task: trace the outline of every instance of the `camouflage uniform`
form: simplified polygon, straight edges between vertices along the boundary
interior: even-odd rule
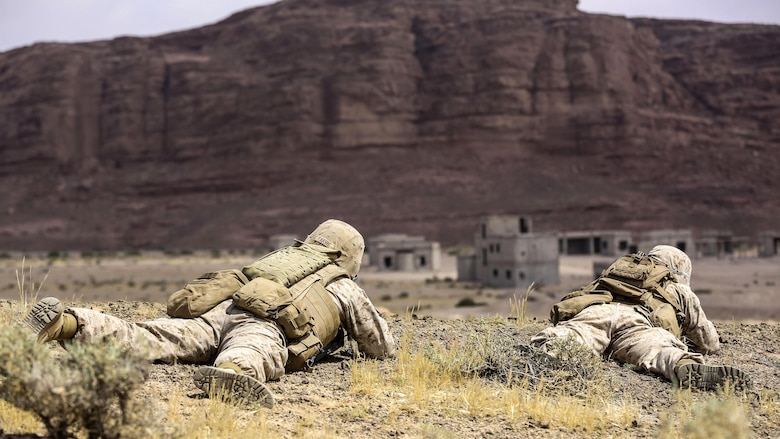
[[[695,346],[697,353],[690,352],[686,344],[665,329],[654,326],[647,317],[634,306],[620,303],[601,304],[587,307],[572,318],[542,331],[531,339],[532,344],[550,350],[548,343],[551,339],[572,336],[579,342],[591,348],[596,354],[614,359],[620,362],[635,365],[639,371],[648,371],[675,381],[675,367],[681,362],[704,364],[703,354],[715,353],[720,347],[719,338],[713,323],[707,319],[699,300],[689,286],[691,267],[690,261],[684,253],[668,246],[657,246],[649,254],[667,263],[677,281],[667,286],[667,291],[677,297],[685,316],[680,323],[682,334]]]
[[[281,377],[284,373],[288,355],[285,337],[277,324],[270,320],[258,318],[251,313],[234,306],[229,299],[196,319],[162,318],[140,323],[133,323],[89,309],[71,308],[64,311],[75,316],[79,326],[73,340],[92,340],[108,336],[127,347],[146,348],[149,360],[170,363],[177,361],[198,364],[211,362],[216,365],[228,362],[238,365],[244,374],[263,382]],[[373,359],[395,356],[395,344],[386,322],[379,314],[362,289],[352,280],[341,278],[326,286],[338,306],[341,325],[356,342],[361,352]]]
[[[299,312],[292,320],[277,318],[284,311],[297,307],[289,303],[271,320],[259,316],[271,316],[262,309],[251,312],[244,309],[250,302],[241,302],[239,295],[243,289],[217,288],[216,306],[209,300],[205,313],[186,315],[193,318],[163,318],[134,324],[90,309],[76,308],[64,309],[61,302],[53,297],[44,298],[36,304],[22,322],[36,335],[39,342],[58,340],[88,341],[108,336],[129,349],[144,352],[150,361],[203,364],[211,362],[215,366],[203,366],[196,371],[193,377],[197,386],[208,393],[222,388],[235,399],[272,407],[276,398],[262,383],[283,376],[287,366],[294,370],[307,367],[320,346],[333,341],[340,326],[357,342],[359,350],[372,359],[395,356],[395,344],[386,322],[379,314],[362,289],[353,281],[359,271],[365,247],[362,235],[350,225],[342,221],[331,219],[320,224],[300,245],[318,245],[335,258],[324,265],[312,264],[311,256],[292,257],[282,250],[266,255],[250,267],[260,275],[289,276],[302,281],[325,272],[332,273],[333,277],[319,277],[314,281],[327,283],[322,290],[322,284],[309,284],[308,293],[299,295],[304,312]],[[314,327],[300,340],[292,340],[289,349],[283,325],[297,324],[296,329]],[[256,290],[249,288],[249,299],[266,300],[268,290]],[[260,279],[275,285],[271,292],[277,294],[276,286],[287,289],[288,284],[257,277],[245,287]],[[291,289],[299,284],[289,281]],[[223,300],[232,294],[234,300]]]

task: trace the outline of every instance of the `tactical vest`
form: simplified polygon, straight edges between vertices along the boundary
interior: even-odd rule
[[[592,305],[613,302],[634,305],[637,310],[645,315],[653,325],[663,328],[679,338],[681,334],[680,325],[684,316],[681,306],[675,295],[668,292],[665,288],[675,280],[668,267],[661,262],[643,253],[639,252],[621,257],[601,273],[600,277],[584,287],[567,295],[551,309],[551,319],[554,324],[571,318],[585,308]]]
[[[307,276],[332,263],[340,256],[340,252],[320,245],[297,242],[294,245],[282,248],[268,254],[242,269],[243,274],[250,280],[261,277],[289,287]]]
[[[347,272],[333,263],[340,253],[325,247],[300,243],[274,252],[244,268],[242,272],[251,280],[233,295],[234,304],[262,318],[274,320],[282,329],[288,341],[289,358],[286,367],[287,372],[311,368],[317,355],[338,336],[340,325],[339,310],[332,295],[324,287],[339,277],[349,277]]]
[[[273,281],[288,287],[333,262],[340,256],[340,252],[323,246],[298,243],[270,253],[241,270],[231,269],[205,273],[188,283],[180,290],[173,293],[167,301],[167,313],[172,317],[195,318],[212,309],[220,303],[231,298],[237,291],[251,280],[260,277]]]

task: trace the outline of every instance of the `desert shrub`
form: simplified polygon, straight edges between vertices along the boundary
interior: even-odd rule
[[[694,410],[693,417],[685,423],[682,429],[683,437],[694,439],[728,438],[736,439],[753,437],[748,418],[744,410],[733,400],[711,400]]]
[[[556,353],[552,355],[542,349],[522,343],[515,338],[502,336],[500,328],[493,328],[489,325],[480,325],[468,334],[466,338],[448,349],[432,346],[424,348],[425,354],[433,363],[440,365],[454,374],[467,374],[512,386],[524,382],[536,384],[544,382],[548,386],[571,395],[582,394],[591,391],[594,384],[605,375],[601,371],[606,367],[602,360],[589,349],[572,338],[559,338],[549,341],[549,351]]]
[[[151,405],[140,403],[133,398],[133,392],[147,378],[152,365],[139,357],[137,350],[131,351],[124,350],[110,340],[93,343],[72,344],[63,355],[54,355],[55,350],[36,342],[31,335],[16,327],[4,326],[0,328],[0,397],[19,408],[37,414],[51,437],[70,437],[82,430],[90,438],[146,437],[157,434],[156,430],[158,423],[152,414]]]
[[[483,302],[477,302],[472,298],[468,297],[467,297],[460,299],[455,305],[455,307],[472,307],[483,306],[486,304]]]
[[[780,392],[773,390],[765,390],[759,393],[759,404],[760,410],[769,421],[775,423],[776,425],[780,425]],[[780,366],[780,360],[775,362]]]
[[[754,437],[750,427],[750,421],[745,409],[734,394],[723,393],[694,404],[690,399],[690,392],[682,392],[672,415],[663,421],[659,434],[660,438],[718,439],[745,439]]]
[[[571,338],[552,339],[549,343],[549,351],[556,352],[554,356],[541,349],[532,346],[520,344],[513,340],[499,337],[492,337],[489,343],[484,345],[484,362],[476,371],[480,376],[513,385],[526,381],[537,384],[546,383],[547,387],[571,395],[584,394],[590,392],[597,385],[596,381],[604,376],[598,372],[605,367],[601,359],[589,349]]]
[[[48,252],[47,257],[49,259],[63,259],[68,257],[68,256],[67,252],[62,252],[54,250],[55,251],[52,251]]]
[[[591,433],[614,426],[631,426],[637,419],[637,407],[629,398],[619,397],[615,403],[614,385],[602,385],[604,364],[600,358],[571,340],[556,342],[562,354],[554,357],[539,349],[521,343],[515,337],[507,336],[506,324],[483,322],[467,329],[463,336],[444,341],[438,340],[416,343],[419,337],[414,331],[404,332],[399,345],[395,370],[383,372],[378,362],[356,361],[352,364],[352,390],[368,396],[401,390],[403,410],[428,411],[453,410],[470,416],[504,416],[511,422],[526,422],[530,419],[537,423],[561,429]]]

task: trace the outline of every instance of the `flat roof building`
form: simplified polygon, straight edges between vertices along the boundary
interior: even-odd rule
[[[693,234],[690,229],[660,229],[656,230],[641,231],[637,233],[636,243],[636,247],[632,252],[636,251],[649,252],[655,245],[668,245],[673,246],[685,252],[691,257],[695,256],[695,250]]]
[[[772,257],[780,255],[780,231],[771,231],[763,231],[758,234],[758,254],[762,257]]]
[[[532,234],[532,223],[528,217],[513,215],[494,215],[482,218],[475,236],[475,254],[458,258],[458,280],[476,280],[488,286],[509,288],[526,287],[532,284],[559,284],[559,270],[558,239],[555,233]]]
[[[591,255],[620,256],[631,252],[633,241],[631,232],[624,230],[608,230],[606,231],[574,231],[562,232],[558,234],[559,255]]]
[[[426,241],[422,236],[413,236],[402,234],[384,234],[369,238],[366,251],[369,255],[369,266],[375,266],[380,271],[434,271],[439,270],[441,263],[441,252],[439,243]]]

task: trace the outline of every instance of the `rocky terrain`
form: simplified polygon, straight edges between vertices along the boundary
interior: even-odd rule
[[[230,413],[237,425],[261,420],[263,431],[202,432],[184,437],[238,437],[273,437],[360,438],[367,437],[440,438],[460,437],[579,438],[631,437],[636,438],[697,437],[682,434],[682,424],[691,421],[710,425],[720,434],[706,437],[740,437],[727,427],[733,418],[708,420],[699,410],[710,401],[740,401],[731,415],[757,438],[774,438],[780,434],[780,326],[780,272],[777,258],[731,260],[704,258],[695,260],[692,283],[709,318],[715,322],[723,343],[721,352],[707,357],[707,362],[736,365],[750,373],[755,385],[749,392],[728,396],[706,391],[680,395],[665,381],[606,360],[598,369],[597,377],[587,383],[583,393],[599,392],[612,407],[630,406],[631,418],[627,423],[612,421],[597,429],[585,416],[574,427],[567,426],[562,413],[551,406],[544,415],[522,408],[510,414],[485,400],[482,405],[467,402],[468,393],[431,392],[422,403],[413,395],[411,378],[389,387],[379,381],[373,394],[355,384],[352,369],[363,365],[344,351],[318,365],[309,373],[293,373],[268,384],[279,403],[271,410],[242,409]],[[453,281],[455,261],[444,257],[442,271],[421,273],[362,271],[358,282],[387,318],[396,340],[406,353],[431,352],[435,346],[461,346],[476,337],[506,349],[518,349],[548,323],[549,308],[559,297],[592,279],[592,257],[562,257],[560,285],[544,285],[528,294],[524,319],[511,306],[524,299],[524,292],[483,288]],[[245,265],[252,255],[221,255],[205,253],[175,257],[155,255],[90,258],[29,258],[20,266],[19,261],[0,258],[0,326],[10,310],[18,309],[20,279],[26,291],[37,292],[38,297],[57,296],[70,306],[87,307],[136,322],[165,316],[165,298],[202,271]],[[219,417],[224,407],[212,405],[191,381],[196,364],[156,365],[137,396],[158,408],[154,412],[165,418],[169,427],[195,428],[210,417]],[[381,381],[395,382],[400,367],[411,367],[409,358],[381,362]],[[43,433],[37,429],[11,430],[0,423],[0,437],[38,438]],[[487,376],[481,384],[499,395],[507,389],[501,379]],[[480,306],[460,307],[456,303],[471,297]],[[51,344],[53,351],[64,352],[57,344]],[[525,395],[525,390],[518,388],[516,394]]]
[[[780,434],[777,390],[780,386],[780,334],[777,323],[741,323],[717,322],[717,327],[723,341],[722,351],[707,358],[708,362],[737,365],[750,373],[754,385],[749,391],[723,395],[716,392],[678,392],[666,381],[650,375],[642,374],[610,361],[603,362],[583,392],[610,395],[597,403],[617,407],[628,406],[631,417],[627,425],[616,421],[599,428],[600,420],[584,417],[574,426],[567,426],[560,408],[549,407],[549,414],[535,414],[524,409],[510,414],[492,404],[469,406],[467,389],[459,396],[438,393],[425,396],[425,403],[417,402],[406,387],[386,389],[385,385],[377,383],[377,391],[367,393],[356,386],[351,368],[362,366],[347,352],[340,352],[317,365],[312,371],[289,374],[267,384],[278,400],[272,410],[243,408],[227,412],[230,417],[222,425],[262,425],[255,431],[232,427],[229,434],[196,430],[184,437],[252,437],[353,438],[395,437],[406,438],[612,438],[705,437],[689,435],[716,431],[716,437],[740,437],[773,438]],[[456,320],[436,318],[423,314],[388,318],[396,340],[408,339],[407,352],[424,352],[434,346],[457,346],[478,334],[508,349],[521,349],[546,323],[534,322],[519,325],[513,320],[499,317]],[[135,396],[157,407],[155,413],[167,420],[166,428],[174,431],[192,429],[229,409],[211,403],[191,380],[197,365],[179,364],[171,365],[157,364]],[[165,315],[164,305],[159,303],[118,301],[81,303],[77,304],[135,321]],[[701,408],[716,405],[739,402],[733,412],[717,412],[722,418],[706,419]],[[384,380],[395,379],[398,360],[387,360],[380,365]],[[0,437],[41,438],[39,430],[7,431],[4,436],[0,427]],[[481,384],[497,394],[507,389],[499,378],[486,377]],[[699,430],[685,434],[687,422],[697,423]],[[9,305],[8,300],[0,300],[0,308]],[[517,387],[516,392],[523,396],[527,390]],[[52,345],[52,349],[62,352],[60,346]]]
[[[213,25],[151,38],[126,37],[80,44],[36,44],[0,54],[0,248],[22,250],[161,248],[250,248],[263,245],[272,233],[305,233],[326,217],[342,217],[368,236],[389,232],[414,233],[449,244],[470,243],[480,214],[519,213],[533,216],[536,230],[684,228],[727,229],[746,236],[778,227],[780,172],[780,27],[627,18],[582,13],[574,0],[285,0],[241,12]]]

